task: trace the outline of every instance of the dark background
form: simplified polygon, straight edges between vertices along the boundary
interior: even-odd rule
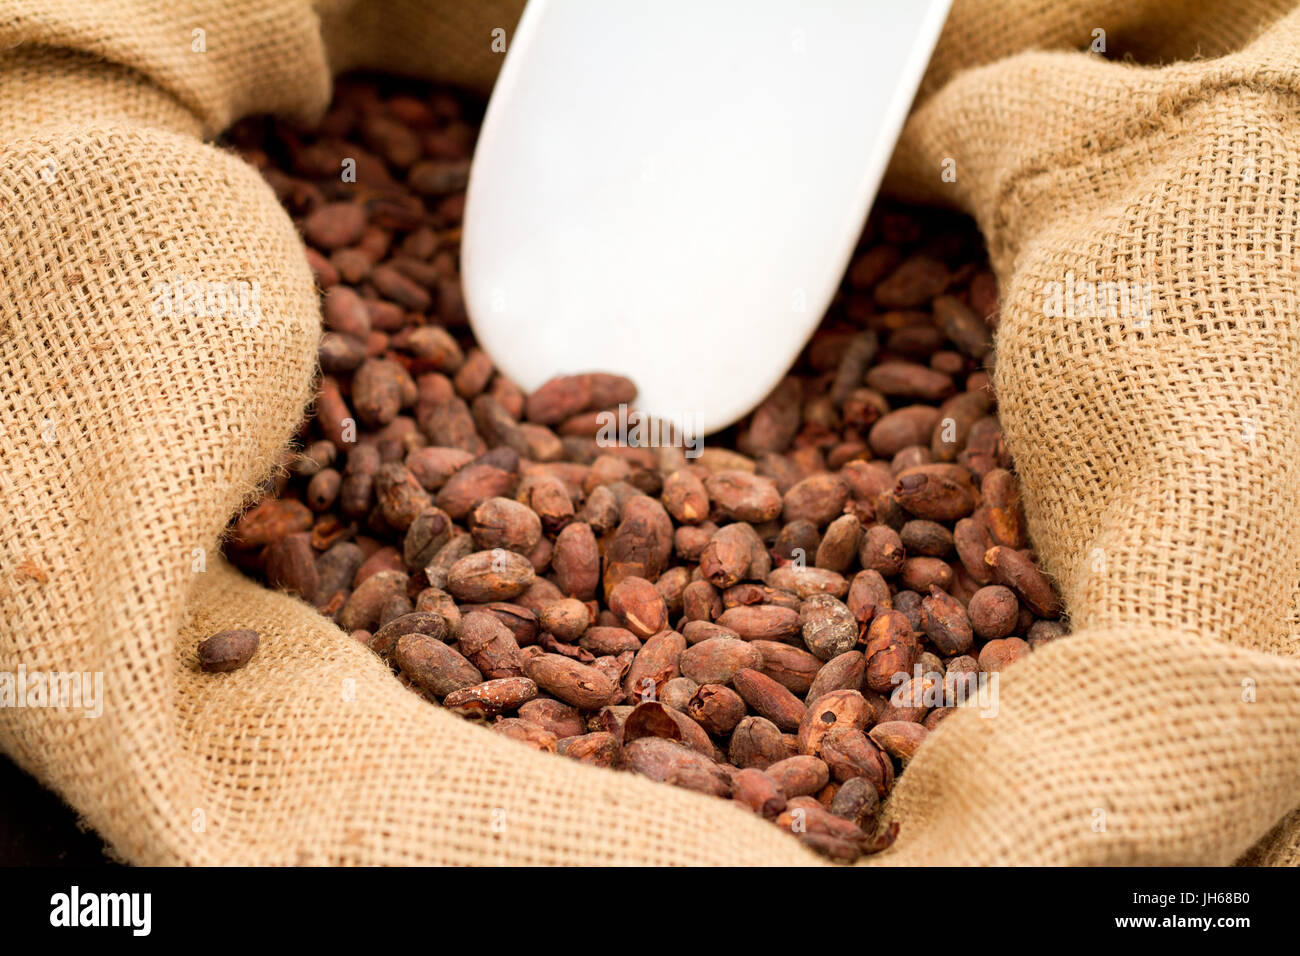
[[[0,866],[104,866],[112,864],[102,852],[103,842],[94,832],[84,832],[78,827],[76,815],[55,795],[44,788],[5,757],[0,756]]]

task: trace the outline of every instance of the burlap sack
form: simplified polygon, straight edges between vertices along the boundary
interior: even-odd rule
[[[293,228],[255,172],[201,140],[252,110],[312,117],[327,102],[330,72],[368,64],[486,86],[495,70],[490,30],[513,27],[519,4],[217,2],[46,1],[0,6],[0,200],[0,318],[0,506],[0,670],[102,672],[106,699],[98,719],[69,708],[0,707],[0,747],[74,806],[120,856],[137,863],[815,863],[790,836],[724,802],[534,753],[428,706],[399,686],[378,661],[301,602],[260,589],[218,559],[218,535],[288,439],[310,393],[318,320],[315,294]],[[1020,467],[1032,530],[1045,566],[1058,580],[1078,631],[1005,674],[995,719],[968,709],[947,719],[904,774],[889,807],[903,831],[884,863],[1179,863],[1294,862],[1300,852],[1294,808],[1300,805],[1300,688],[1295,593],[1300,574],[1297,256],[1300,15],[1284,4],[969,2],[955,8],[897,155],[890,184],[904,196],[961,205],[980,220],[1004,289],[996,374],[1005,431]],[[251,319],[157,314],[157,284],[188,280],[260,283],[260,313]],[[196,640],[215,630],[246,625],[264,636],[256,659],[235,675],[202,675],[194,669]],[[1113,282],[1141,290],[1138,313],[1095,303],[1052,318],[1051,288]],[[1126,51],[1143,61],[1213,56],[1159,67],[1112,62]],[[1110,58],[1079,52],[1104,28]]]

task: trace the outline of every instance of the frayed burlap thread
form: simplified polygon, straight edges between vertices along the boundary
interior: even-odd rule
[[[0,530],[0,669],[102,671],[106,697],[102,718],[56,708],[0,709],[0,747],[67,800],[125,860],[166,864],[810,864],[818,861],[788,835],[726,803],[533,752],[419,701],[368,652],[301,602],[246,580],[219,558],[219,533],[276,460],[310,397],[320,315],[294,228],[254,170],[202,141],[242,114],[265,108],[310,120],[325,105],[331,71],[372,65],[485,87],[497,66],[492,29],[512,31],[520,4],[289,2],[63,2],[0,5],[0,188],[4,294],[0,296],[0,502],[10,519]],[[1297,174],[1296,50],[1300,24],[1281,4],[1249,3],[1218,32],[1212,3],[1090,4],[1111,22],[1111,57],[1127,38],[1146,68],[1083,54],[1090,14],[1071,3],[957,3],[890,175],[896,193],[968,209],[984,229],[1004,291],[996,375],[1005,433],[1018,461],[1035,544],[1068,603],[1077,631],[1002,675],[996,718],[965,709],[946,720],[903,775],[888,810],[903,828],[887,863],[1295,863],[1300,795],[1300,685],[1294,592],[1300,577],[1296,303]],[[187,279],[259,282],[258,319],[155,314],[157,283]],[[1066,280],[1149,284],[1149,315],[1046,317],[1044,290]],[[244,671],[206,676],[194,666],[198,639],[230,626],[258,628],[263,645]],[[1177,10],[1181,19],[1163,48],[1156,25]],[[944,158],[956,159],[957,182],[939,179]],[[207,53],[193,52],[193,28],[205,29]]]

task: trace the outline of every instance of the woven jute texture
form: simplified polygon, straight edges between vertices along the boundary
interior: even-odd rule
[[[202,140],[253,110],[313,118],[326,104],[332,72],[374,66],[486,87],[498,66],[490,31],[514,29],[519,3],[23,1],[0,4],[0,415],[0,673],[101,672],[105,698],[99,718],[70,707],[0,707],[0,747],[57,792],[125,859],[140,863],[295,863],[804,864],[818,862],[789,836],[727,803],[533,752],[429,706],[398,685],[381,662],[300,601],[259,588],[219,559],[219,533],[276,460],[310,397],[319,322],[316,294],[293,228],[256,172]],[[1285,4],[957,2],[891,170],[891,191],[969,210],[984,229],[1003,290],[996,373],[1004,429],[1020,468],[1035,545],[1063,592],[1077,630],[1004,674],[995,718],[965,708],[946,720],[903,775],[888,808],[902,828],[884,863],[1296,863],[1300,845],[1300,687],[1295,590],[1300,581],[1300,342],[1295,328],[1300,201],[1299,16]],[[258,283],[260,305],[252,316],[159,311],[159,283]],[[242,672],[204,676],[194,666],[199,638],[227,627],[256,627],[263,645]],[[1106,54],[1084,53],[1095,27],[1108,30]],[[1118,282],[1130,295],[1087,297]]]

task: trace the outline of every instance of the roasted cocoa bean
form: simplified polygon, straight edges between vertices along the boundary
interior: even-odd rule
[[[482,683],[484,678],[481,672],[462,655],[436,638],[418,632],[405,634],[399,638],[393,651],[394,659],[405,676],[418,686],[439,697],[443,697],[455,691]]]
[[[781,730],[791,732],[797,730],[807,710],[806,706],[785,687],[761,672],[744,667],[733,675],[732,682],[737,692],[754,711],[773,722]]]
[[[463,716],[484,718],[497,716],[502,713],[514,710],[537,695],[537,686],[533,681],[522,677],[508,677],[488,681],[452,692],[444,698],[443,705],[450,710]]]
[[[237,629],[224,631],[214,634],[200,642],[197,651],[200,669],[206,672],[219,673],[234,671],[246,665],[257,651],[260,641],[258,632],[251,629]]]
[[[826,763],[814,756],[795,755],[768,766],[764,772],[774,781],[787,798],[812,795],[824,788],[829,781],[830,773]]]
[[[541,689],[564,702],[581,709],[596,709],[606,705],[616,688],[615,682],[599,670],[557,654],[541,654],[523,662],[523,670]]]
[[[729,684],[736,672],[743,669],[761,669],[764,659],[760,650],[755,644],[732,638],[720,636],[704,640],[683,650],[679,659],[680,670],[683,675],[701,684]]]

